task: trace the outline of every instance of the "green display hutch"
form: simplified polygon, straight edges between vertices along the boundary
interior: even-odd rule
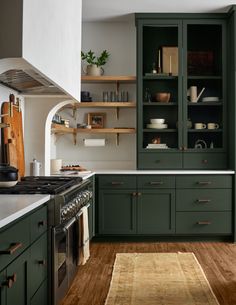
[[[138,103],[137,112],[137,169],[232,169],[232,160],[234,156],[234,130],[233,126],[235,118],[229,119],[234,115],[235,89],[235,76],[230,73],[232,69],[235,55],[232,51],[234,47],[231,42],[235,40],[233,21],[234,22],[234,7],[229,13],[217,14],[136,14],[137,40],[137,99]],[[157,118],[165,119],[165,125],[152,125],[150,120]],[[161,101],[156,94],[165,92],[170,93],[170,99]],[[203,88],[203,94],[199,95]]]

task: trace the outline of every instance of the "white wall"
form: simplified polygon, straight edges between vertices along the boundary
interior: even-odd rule
[[[80,101],[80,78],[81,72],[80,68],[81,34],[81,0],[49,0],[45,1],[39,0],[23,0],[23,58],[43,74],[55,83],[71,96]]]
[[[25,133],[24,137],[25,141],[24,140],[25,148],[25,159],[26,175],[30,175],[30,162],[35,158],[42,163],[42,169],[40,174],[44,176],[45,154],[45,126],[48,114],[54,106],[65,99],[55,98],[42,98],[44,97],[37,98],[25,98]],[[50,130],[47,131],[50,132]]]
[[[79,164],[89,169],[132,169],[136,168],[136,135],[120,135],[120,144],[116,147],[116,136],[103,134],[99,135],[77,134],[77,144],[73,146],[73,140],[72,135],[64,135],[57,139],[56,146],[56,157],[63,159],[63,164]],[[111,55],[107,63],[104,67],[105,75],[136,75],[136,38],[135,25],[130,23],[107,23],[96,22],[92,23],[82,23],[82,51],[92,50],[99,55],[105,48]],[[87,112],[106,112],[106,127],[136,127],[136,114],[135,109],[120,109],[120,119],[116,121],[116,116],[115,109],[88,108],[77,110],[77,119],[75,120],[71,117],[72,111],[68,110],[61,112],[62,116],[69,119],[72,126],[75,127],[77,123],[87,123]],[[88,90],[90,91],[94,101],[102,99],[102,91],[115,91],[115,84],[82,84],[82,90]],[[106,147],[84,147],[83,138],[106,138]],[[122,84],[120,89],[129,91],[130,97],[134,102],[136,99],[136,86],[133,84]]]

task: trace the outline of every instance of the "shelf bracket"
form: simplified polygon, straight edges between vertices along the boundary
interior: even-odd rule
[[[116,135],[116,146],[119,146],[119,140],[120,134],[118,132]]]
[[[76,140],[77,136],[76,138],[77,134],[76,129],[74,129],[73,134],[73,142],[75,146],[77,143],[77,138]]]
[[[116,120],[119,120],[119,107],[116,107]]]
[[[75,102],[73,105],[73,111],[72,116],[74,119],[75,121],[76,119],[77,109],[76,104]]]

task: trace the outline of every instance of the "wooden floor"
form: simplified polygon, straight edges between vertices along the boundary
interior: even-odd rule
[[[186,243],[146,242],[148,243],[136,242],[131,243],[125,242],[121,243],[117,242],[93,242],[91,245],[91,256],[86,265],[81,266],[69,292],[61,305],[104,305],[108,290],[111,278],[113,265],[116,253],[149,252],[193,252],[196,256],[201,265],[220,304],[221,305],[236,305],[236,244],[228,243],[204,242]]]

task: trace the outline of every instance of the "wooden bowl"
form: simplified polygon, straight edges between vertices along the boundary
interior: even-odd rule
[[[155,94],[155,98],[157,102],[168,103],[170,99],[170,93],[166,92],[159,92]]]

